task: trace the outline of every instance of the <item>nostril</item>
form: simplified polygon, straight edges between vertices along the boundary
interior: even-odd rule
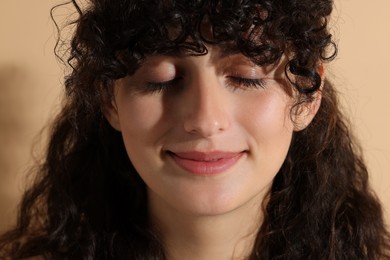
[[[223,115],[225,116],[213,117],[196,117],[188,118],[184,123],[184,129],[187,133],[194,134],[207,137],[223,132],[228,128],[229,124],[227,118],[227,116]]]

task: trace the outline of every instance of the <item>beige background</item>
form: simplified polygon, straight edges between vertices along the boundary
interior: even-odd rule
[[[28,166],[32,164],[31,147],[37,135],[58,106],[63,73],[60,65],[56,62],[52,50],[54,45],[55,31],[49,16],[49,9],[60,0],[37,0],[33,1],[19,0],[0,0],[0,231],[14,222],[15,206],[19,200]],[[386,0],[337,0],[332,22],[334,34],[339,45],[339,55],[335,62],[327,67],[327,74],[339,87],[346,109],[350,114],[358,137],[362,140],[371,174],[373,186],[386,207],[386,216],[389,220],[390,211],[390,77],[390,19],[388,13],[390,9],[390,1]]]

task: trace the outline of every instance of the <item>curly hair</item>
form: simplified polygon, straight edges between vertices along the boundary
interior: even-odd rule
[[[263,206],[265,216],[249,259],[389,259],[389,234],[385,227],[380,203],[368,185],[368,174],[360,150],[338,105],[336,91],[327,79],[322,87],[317,65],[334,59],[337,49],[328,30],[328,22],[333,6],[332,0],[115,0],[89,0],[84,8],[74,0],[68,2],[75,7],[79,15],[73,23],[75,31],[70,44],[68,63],[72,70],[65,82],[65,97],[62,109],[54,122],[44,162],[36,169],[36,180],[23,197],[16,227],[0,237],[0,257],[18,259],[39,256],[45,259],[165,259],[163,243],[149,225],[145,184],[135,171],[126,153],[121,135],[110,126],[103,114],[103,108],[112,97],[113,81],[134,73],[149,54],[166,54],[181,51],[189,55],[205,55],[208,50],[206,45],[215,44],[230,51],[240,52],[260,66],[275,63],[284,55],[289,59],[284,71],[299,94],[297,105],[312,101],[314,94],[321,90],[322,99],[320,108],[312,123],[302,131],[294,132],[291,146],[284,163],[274,179],[267,203]],[[212,35],[203,31],[205,23],[212,27]]]

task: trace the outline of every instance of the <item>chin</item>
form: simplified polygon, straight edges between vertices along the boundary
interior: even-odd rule
[[[255,208],[256,210],[260,209],[265,193],[261,191],[262,190],[244,193],[239,191],[235,192],[210,192],[210,189],[208,192],[204,191],[196,196],[190,193],[188,197],[183,194],[180,197],[180,201],[177,201],[173,206],[180,210],[187,212],[189,214],[196,216],[218,216],[237,213],[240,212],[250,211]]]

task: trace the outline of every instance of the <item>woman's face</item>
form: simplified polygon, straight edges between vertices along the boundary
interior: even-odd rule
[[[226,213],[254,202],[261,203],[265,194],[270,188],[272,181],[285,159],[291,140],[294,127],[290,117],[290,111],[293,101],[283,77],[284,66],[283,62],[272,67],[258,67],[241,54],[226,55],[215,48],[209,48],[209,54],[202,56],[154,56],[147,58],[144,64],[134,75],[118,80],[115,84],[115,98],[106,115],[112,126],[121,132],[128,155],[136,170],[147,185],[149,199],[152,204],[186,213],[209,216]]]

